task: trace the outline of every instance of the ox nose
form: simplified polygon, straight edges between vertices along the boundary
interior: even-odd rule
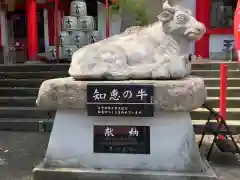
[[[206,32],[206,28],[205,25],[199,22],[196,27],[196,30],[200,33],[205,33]]]

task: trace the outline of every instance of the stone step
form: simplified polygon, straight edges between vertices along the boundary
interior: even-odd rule
[[[41,84],[45,79],[0,79],[0,87],[35,87],[39,88]],[[216,87],[214,86],[219,86],[220,80],[219,78],[204,78],[205,85],[207,86]],[[228,86],[230,86],[235,87],[240,86],[240,79],[238,78],[228,78]]]
[[[235,108],[239,107],[240,109],[240,97],[228,97],[226,98],[227,100],[227,108]],[[206,103],[210,106],[208,107],[217,108],[219,107],[219,102],[220,98],[218,97],[208,97],[206,101]]]
[[[44,80],[45,79],[0,79],[0,87],[24,87],[39,88],[41,84]]]
[[[6,106],[4,107],[0,107],[0,120],[1,122],[1,118],[35,118],[51,118],[55,116],[55,111],[52,111],[44,109],[40,109],[36,107],[10,107]]]
[[[50,132],[48,128],[52,128],[53,120],[45,119],[33,118],[35,119],[29,118],[16,118],[18,119],[10,118],[1,118],[0,121],[0,131],[24,131],[41,132]]]
[[[17,107],[23,107],[21,106],[28,107],[36,107],[36,98],[38,97],[17,97],[14,96],[10,97],[0,97],[0,107],[8,106]]]
[[[226,122],[228,126],[229,127],[231,132],[234,134],[240,134],[240,120],[226,120]],[[192,120],[192,122],[194,126],[195,133],[200,134],[204,131],[205,123],[206,125],[206,120]],[[217,122],[215,121],[210,121],[213,122]]]
[[[220,78],[203,78],[204,80],[205,85],[208,87],[219,87],[220,85]],[[240,78],[227,78],[227,86],[234,87],[240,87]]]
[[[220,76],[220,70],[193,70],[191,74],[197,76],[205,78],[219,78]],[[240,78],[240,71],[238,70],[229,70],[228,73],[228,77],[231,78]]]
[[[219,86],[217,87],[207,87],[206,90],[207,88],[207,93],[209,97],[216,97],[220,96],[220,88]],[[227,87],[227,96],[230,97],[238,97],[240,94],[240,87]]]
[[[33,118],[35,119],[27,118],[20,118],[16,119],[12,118],[3,118],[1,119],[0,120],[0,131],[24,131],[43,132],[51,132],[53,124],[54,119],[45,119]],[[240,134],[240,120],[228,120],[226,121],[230,129],[233,134]],[[207,120],[192,120],[193,124],[195,133],[200,134],[203,132],[206,121]]]
[[[208,118],[209,112],[208,110],[203,108],[198,108],[200,109],[197,109],[192,112],[191,113],[191,118],[195,120],[199,120],[197,119],[203,120]],[[239,120],[240,114],[240,108],[227,108],[227,118],[225,119],[232,120]],[[216,111],[219,112],[219,108],[212,108]]]
[[[32,96],[37,97],[39,89],[39,88],[23,87],[11,88],[13,87],[0,87],[0,97],[9,96],[9,97],[14,96],[22,97],[25,96]]]
[[[19,107],[23,106],[26,107],[35,107],[36,105],[36,101],[37,97],[32,96],[25,97],[27,96],[21,97],[14,96],[10,97],[1,97],[0,95],[0,107],[8,106]],[[227,97],[227,106],[228,108],[232,108],[239,107],[240,109],[240,97]],[[210,107],[217,108],[219,107],[219,97],[208,97],[206,101],[206,102]]]
[[[46,72],[41,71],[39,72],[0,72],[0,79],[30,79],[28,78],[35,79],[45,79],[62,78],[67,77],[69,76],[67,71],[44,71]]]
[[[6,65],[4,64],[0,64],[0,72],[30,72],[49,71],[68,71],[70,64],[66,63],[62,63],[60,64],[10,64]],[[192,64],[192,69],[195,70],[219,70],[220,68],[220,64],[222,63],[207,63],[203,64]],[[228,65],[230,71],[231,70],[235,70],[239,68],[240,68],[240,64],[235,62],[231,63],[226,62],[222,62]]]
[[[215,63],[213,62],[207,63],[207,60],[206,63],[202,64],[192,64],[192,69],[195,70],[219,70],[221,65],[221,63],[223,63],[227,65],[228,65],[228,69],[231,70],[235,70],[240,68],[240,64],[236,62],[215,62]]]
[[[0,72],[30,72],[49,71],[68,71],[70,64],[66,63],[62,63],[60,64],[10,64],[6,65],[2,64],[0,66]],[[219,70],[220,68],[220,64],[223,63],[228,65],[229,69],[235,70],[236,69],[240,68],[240,64],[236,62],[215,62],[217,63],[212,62],[211,63],[197,64],[192,64],[192,69],[195,70]]]
[[[0,87],[37,87],[39,88],[41,84],[45,79],[34,79],[30,78],[32,79],[0,79]],[[214,87],[219,86],[220,82],[220,78],[203,78],[206,86],[209,87]],[[228,86],[233,87],[240,87],[240,78],[228,78],[228,82],[227,80]]]
[[[20,96],[12,97],[0,96],[0,107],[3,106],[10,106],[19,107],[23,106],[28,107],[35,107],[36,105],[36,101],[37,97],[31,96],[26,96],[22,97]],[[232,108],[239,107],[240,109],[240,97],[227,97],[227,106],[228,108]],[[219,97],[208,97],[206,101],[207,104],[211,107],[218,108],[219,106]]]
[[[68,72],[69,66],[69,64],[17,64],[7,65],[1,64],[0,67],[0,72],[32,72],[49,71],[63,71]]]
[[[234,134],[239,134],[240,132],[240,120],[226,120],[227,123],[229,128],[233,135]],[[195,133],[199,134],[203,134],[202,133],[204,130],[204,128],[206,124],[206,120],[192,120],[192,121],[194,128]],[[211,121],[212,123],[216,123],[216,121]],[[208,132],[205,133],[209,134]]]

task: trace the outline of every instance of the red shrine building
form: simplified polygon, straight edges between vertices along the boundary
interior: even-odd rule
[[[1,59],[3,56],[5,49],[8,49],[10,56],[15,56],[16,63],[22,63],[28,60],[36,60],[39,54],[45,53],[48,47],[56,44],[56,36],[57,38],[63,27],[62,18],[69,15],[71,0],[0,0],[1,4],[0,17],[1,28],[0,43],[2,51]],[[179,0],[181,4],[190,9],[192,12],[200,22],[204,23],[207,28],[207,32],[202,39],[192,45],[191,52],[204,58],[207,58],[215,60],[235,60],[233,26],[234,11],[238,0]],[[106,36],[105,32],[106,22],[106,15],[104,0],[85,0],[87,7],[87,14],[94,17],[96,21],[96,31],[98,31],[99,39],[104,39]],[[121,16],[116,15],[110,18],[110,35],[121,33]],[[152,5],[148,8],[154,8],[154,11],[158,11],[158,7],[156,5]],[[160,0],[148,0],[152,2]],[[159,7],[159,11],[161,11],[161,7]]]

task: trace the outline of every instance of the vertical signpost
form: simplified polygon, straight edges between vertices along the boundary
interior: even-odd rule
[[[235,11],[234,22],[234,32],[235,44],[235,48],[237,56],[238,62],[240,62],[240,1],[238,1],[237,6]]]

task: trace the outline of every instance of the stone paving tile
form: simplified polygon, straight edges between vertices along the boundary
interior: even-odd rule
[[[240,180],[240,156],[238,155],[234,155],[230,153],[223,153],[221,152],[216,148],[215,147],[209,160],[212,167],[216,172],[219,178],[219,180]],[[208,151],[208,149],[210,146],[214,137],[209,135],[204,138],[204,139],[202,147],[200,151],[204,156]],[[240,135],[235,135],[237,136],[234,136],[235,141],[240,145]],[[202,136],[198,135],[196,137],[197,144]]]

